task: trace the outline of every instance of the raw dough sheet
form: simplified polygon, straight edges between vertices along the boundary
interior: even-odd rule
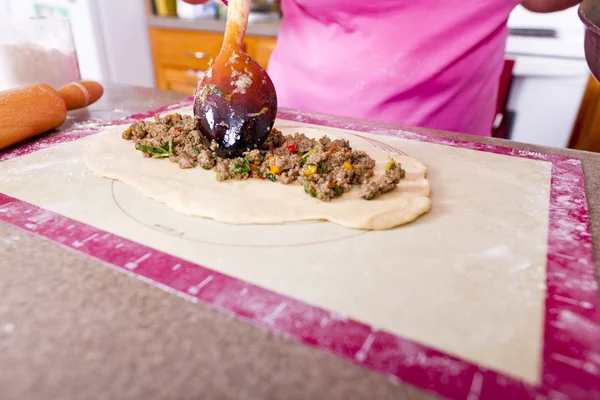
[[[82,153],[86,138],[63,144],[0,163],[2,193],[148,246],[297,299],[344,315],[472,362],[532,383],[540,381],[551,163],[357,132],[349,132],[396,147],[427,166],[433,205],[431,211],[412,223],[390,231],[374,232],[356,231],[325,222],[296,223],[283,225],[233,225],[182,215],[120,183],[97,177],[85,167]],[[325,134],[346,135],[345,131],[279,119],[275,125],[285,133],[301,130],[299,126],[320,130]]]
[[[276,184],[266,179],[231,180],[223,182],[216,181],[216,171],[206,171],[202,168],[184,169],[166,159],[160,160],[143,157],[131,141],[124,140],[121,135],[128,125],[121,125],[110,128],[88,140],[84,152],[85,165],[98,176],[119,181],[136,189],[146,196],[165,204],[170,208],[187,215],[211,218],[218,221],[238,224],[274,224],[309,221],[327,220],[349,228],[372,230],[390,229],[414,220],[430,209],[430,187],[426,177],[426,167],[418,161],[401,154],[401,150],[386,148],[363,138],[353,136],[353,149],[366,151],[377,162],[372,180],[376,181],[383,175],[385,166],[393,157],[406,172],[396,189],[372,201],[366,201],[360,197],[358,184],[340,197],[329,202],[321,201],[304,194],[302,186],[296,182],[287,185]],[[318,129],[304,128],[303,133],[314,140],[322,136]],[[332,140],[340,138],[330,134]]]

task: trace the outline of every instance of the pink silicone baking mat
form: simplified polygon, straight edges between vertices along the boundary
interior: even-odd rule
[[[279,112],[278,118],[357,131],[388,135],[413,140],[544,161],[552,163],[547,266],[547,287],[541,384],[534,386],[424,346],[418,343],[374,328],[354,320],[334,318],[328,310],[318,308],[161,252],[3,194],[0,187],[0,220],[105,262],[121,270],[169,288],[195,301],[199,301],[235,315],[261,327],[283,334],[289,338],[329,352],[370,369],[448,398],[459,399],[600,399],[600,327],[597,316],[597,283],[595,277],[592,243],[582,167],[579,159],[476,143],[453,140],[349,122],[345,120],[284,110]],[[124,124],[189,105],[191,98],[181,103],[81,130],[30,141],[0,153],[0,162],[61,143],[75,140],[95,133],[107,126]],[[249,297],[259,298],[265,307],[259,310],[245,306]]]

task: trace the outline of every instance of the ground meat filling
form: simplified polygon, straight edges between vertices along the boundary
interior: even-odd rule
[[[376,181],[363,184],[360,190],[360,196],[367,200],[371,200],[394,189],[402,178],[405,176],[405,172],[398,163],[393,160],[387,165],[383,176],[382,176]]]
[[[204,146],[196,129],[196,117],[169,114],[165,116],[155,116],[153,121],[137,121],[121,134],[124,140],[132,140],[137,150],[141,151],[145,157],[166,158],[184,168],[200,167],[209,170],[215,170],[217,181],[242,180],[251,178],[271,180],[286,184],[298,182],[303,186],[306,193],[323,201],[328,201],[350,190],[353,185],[361,185],[360,196],[368,201],[394,189],[406,173],[393,159],[386,167],[385,172],[377,181],[369,181],[374,174],[375,162],[365,151],[353,150],[347,140],[341,139],[330,140],[326,135],[315,141],[301,133],[283,136],[280,131],[274,128],[261,148],[245,152],[242,157],[231,159],[217,157],[212,149]]]

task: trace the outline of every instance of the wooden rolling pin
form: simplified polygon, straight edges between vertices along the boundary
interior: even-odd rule
[[[97,101],[103,95],[103,88],[99,83],[91,81],[81,81],[68,84],[56,90],[45,84],[40,83],[28,85],[0,92],[0,150],[32,137],[56,128],[63,124],[66,119],[67,111],[85,107]]]

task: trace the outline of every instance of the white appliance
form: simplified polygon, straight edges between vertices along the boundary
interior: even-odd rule
[[[55,15],[70,18],[82,77],[86,79],[151,87],[155,85],[151,54],[143,0],[0,0],[0,12],[7,12],[16,17],[41,16]]]
[[[589,70],[585,61],[583,41],[585,29],[577,16],[577,6],[561,12],[546,14],[531,13],[519,5],[511,15],[508,22],[509,28],[554,30],[556,37],[530,37],[518,35],[510,35],[506,48],[506,57],[515,60],[514,78],[507,109],[512,113],[513,117],[509,132],[510,138],[515,141],[557,147],[567,147],[589,76]]]

